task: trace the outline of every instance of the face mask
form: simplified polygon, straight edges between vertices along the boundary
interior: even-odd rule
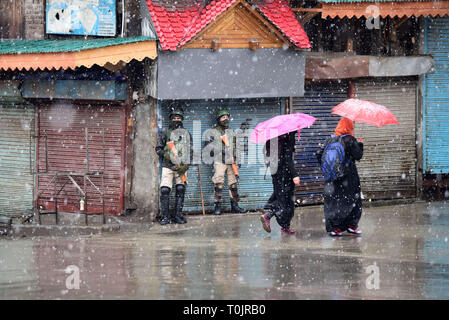
[[[229,120],[222,120],[224,121],[220,121],[220,125],[226,128],[230,127],[229,126]]]
[[[182,127],[182,122],[180,121],[172,121],[172,127],[177,128],[175,129],[180,128]]]

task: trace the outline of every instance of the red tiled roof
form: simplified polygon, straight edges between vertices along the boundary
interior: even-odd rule
[[[182,39],[189,29],[190,25],[195,21],[204,6],[205,0],[200,1],[192,0],[180,0],[176,1],[170,0],[147,0],[147,5],[150,13],[161,45],[164,50],[175,50]]]
[[[221,14],[233,4],[240,0],[215,0],[207,4],[208,0],[179,0],[175,1],[169,0],[147,0],[147,4],[163,50],[175,50],[189,41],[202,30],[212,21]],[[274,25],[296,46],[303,48],[309,48],[311,47],[308,37],[290,7],[287,0],[256,0],[252,2],[259,11]]]
[[[279,30],[283,32],[286,37],[296,46],[302,48],[310,48],[311,46],[310,42],[308,37],[289,5],[288,0],[267,0],[265,1],[259,1],[255,3],[258,8]]]

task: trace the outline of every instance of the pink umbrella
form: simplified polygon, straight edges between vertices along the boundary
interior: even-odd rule
[[[284,134],[290,132],[297,130],[299,136],[299,130],[303,128],[310,127],[314,122],[317,118],[301,113],[296,113],[294,114],[279,115],[258,124],[257,125],[251,134],[250,141],[254,143],[261,144],[273,138]]]
[[[376,104],[372,102],[363,100],[355,99],[347,99],[332,109],[332,114],[336,114],[349,119],[353,121],[357,121],[365,123],[372,124],[378,127],[388,124],[399,124],[397,118],[386,107]]]

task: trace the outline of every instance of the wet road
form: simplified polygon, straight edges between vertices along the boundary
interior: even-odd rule
[[[299,232],[295,235],[281,235],[279,226],[272,219],[273,231],[269,234],[262,230],[258,214],[189,217],[188,225],[163,227],[157,224],[150,232],[72,237],[43,237],[16,239],[0,239],[0,299],[263,299],[449,299],[449,203],[438,202],[428,203],[421,202],[412,204],[365,208],[360,224],[364,236],[358,237],[347,234],[339,238],[331,238],[324,231],[322,207],[310,207],[297,210],[292,225]]]

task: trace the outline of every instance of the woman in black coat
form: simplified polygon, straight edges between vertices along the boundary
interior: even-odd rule
[[[295,131],[294,131],[272,139],[267,142],[265,148],[265,163],[271,167],[271,171],[273,187],[273,193],[264,208],[268,209],[268,212],[260,217],[263,227],[267,232],[271,232],[270,220],[274,215],[278,223],[281,227],[281,231],[285,233],[294,233],[297,231],[290,228],[290,223],[294,215],[294,191],[295,185],[300,185],[300,180],[294,167],[293,157],[295,144]],[[274,152],[270,153],[270,144],[272,148],[276,144],[271,141],[277,138],[277,153]],[[275,161],[275,163],[269,163]]]
[[[347,231],[354,234],[362,234],[358,228],[358,224],[362,214],[362,208],[361,189],[359,176],[356,165],[356,161],[360,160],[363,155],[363,143],[361,139],[359,143],[353,136],[354,125],[351,120],[344,118],[339,123],[334,133],[337,136],[342,136],[341,140],[345,151],[345,159],[350,161],[345,166],[345,175],[337,180],[325,183],[324,190],[324,210],[326,231],[332,236],[341,236],[343,231]],[[317,159],[320,165],[323,152],[325,146],[322,146],[317,152]]]

